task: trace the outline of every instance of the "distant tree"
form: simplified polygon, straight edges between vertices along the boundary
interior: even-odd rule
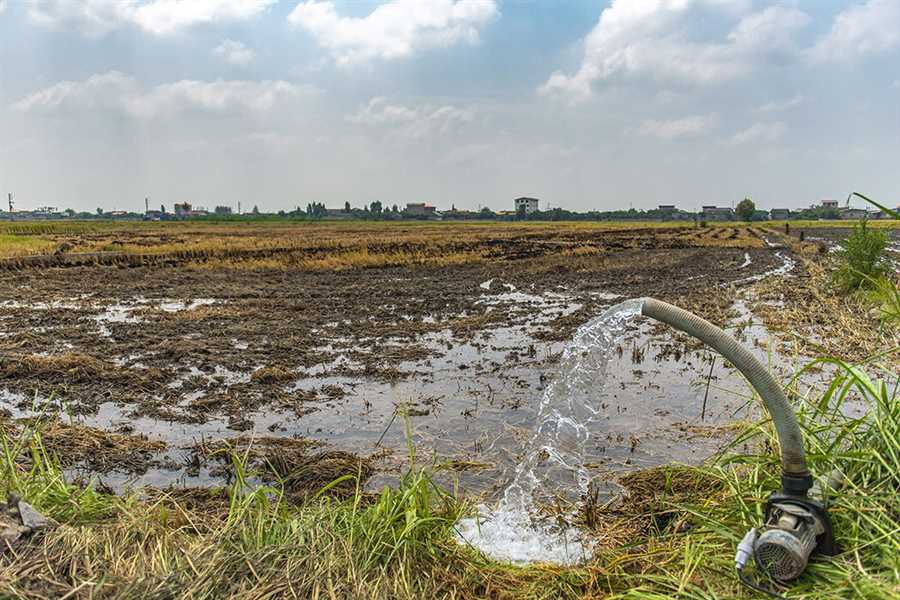
[[[382,211],[382,203],[379,201],[373,201],[370,205],[369,209],[371,213],[376,215],[380,215]]]
[[[350,201],[345,201],[344,208],[344,212],[346,213],[350,213],[351,211],[351,206],[349,202]]]
[[[99,207],[96,209],[96,213],[98,216],[102,216],[103,214],[103,209]]]
[[[400,212],[397,204],[394,204],[392,207],[392,212],[394,213],[398,213]]]
[[[750,198],[746,198],[739,202],[735,210],[736,214],[744,221],[751,221],[756,210],[754,202]]]
[[[315,202],[307,205],[306,214],[311,217],[317,218],[321,218],[326,216],[327,212],[324,203],[319,203]]]
[[[259,214],[259,210],[257,205],[254,205],[252,210],[252,214],[257,215]]]
[[[479,214],[480,218],[485,219],[494,219],[496,216],[494,212],[488,207],[483,207]]]
[[[161,205],[160,208],[160,212],[164,214],[166,213],[166,210],[165,205]]]

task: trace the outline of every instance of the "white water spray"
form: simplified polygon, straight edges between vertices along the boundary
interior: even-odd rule
[[[516,468],[513,479],[495,508],[479,506],[477,517],[459,520],[457,530],[461,541],[472,545],[494,559],[516,563],[541,562],[571,564],[588,558],[591,553],[590,544],[577,529],[538,516],[537,504],[543,499],[549,499],[560,492],[577,492],[576,498],[587,493],[590,476],[583,463],[586,444],[590,437],[591,423],[599,418],[598,399],[607,378],[607,366],[628,324],[641,314],[644,299],[634,299],[617,304],[579,328],[574,337],[564,350],[557,375],[546,389],[537,414],[536,429],[525,456]]]

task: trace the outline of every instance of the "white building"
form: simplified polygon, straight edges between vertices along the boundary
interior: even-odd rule
[[[521,197],[514,200],[515,209],[517,213],[522,212],[528,214],[539,211],[539,200],[535,198],[525,197]]]

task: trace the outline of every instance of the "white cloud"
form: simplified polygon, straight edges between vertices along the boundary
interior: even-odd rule
[[[376,97],[345,118],[349,122],[374,127],[387,128],[394,136],[410,140],[422,139],[431,136],[449,134],[474,121],[474,112],[450,105],[434,106],[427,104],[420,106],[408,106],[397,104],[391,104],[385,97]]]
[[[93,75],[83,81],[63,81],[27,96],[12,104],[10,109],[20,112],[42,112],[47,113],[58,112],[108,110],[120,110],[124,108],[124,99],[137,95],[137,84],[133,78],[117,71],[110,71],[105,73]]]
[[[698,115],[672,120],[657,120],[649,119],[644,121],[637,129],[638,134],[655,137],[664,140],[672,140],[678,138],[700,135],[709,131],[714,126],[717,119],[715,115]]]
[[[212,55],[223,60],[228,63],[237,66],[247,66],[256,58],[256,51],[241,42],[229,39],[226,39],[211,51]]]
[[[849,60],[886,51],[900,46],[900,0],[870,0],[865,3],[852,6],[837,15],[830,30],[816,45],[812,50],[812,57],[817,60]]]
[[[7,1],[5,0],[0,0],[0,14],[1,14],[6,10],[7,6]]]
[[[795,108],[807,102],[807,98],[803,95],[798,93],[791,97],[786,99],[772,101],[757,107],[756,112],[763,113],[781,112]]]
[[[542,93],[563,95],[575,99],[583,99],[592,95],[596,85],[613,80],[632,78],[648,78],[656,81],[695,84],[711,83],[743,76],[765,61],[783,60],[798,53],[793,41],[793,34],[809,22],[808,14],[795,9],[775,6],[753,13],[747,12],[750,3],[716,0],[616,0],[601,13],[597,24],[584,40],[584,55],[580,66],[574,75],[556,71],[541,88]],[[724,37],[699,40],[689,34],[691,26],[702,19],[712,21],[719,17],[736,23]]]
[[[448,46],[461,42],[474,43],[479,40],[479,31],[499,15],[497,0],[392,0],[379,6],[368,15],[361,18],[341,16],[337,13],[334,3],[328,0],[308,0],[298,4],[288,17],[290,23],[311,33],[319,45],[329,50],[336,61],[344,65],[364,62],[373,59],[394,59],[407,57],[423,49]]]
[[[754,143],[765,142],[769,143],[774,142],[781,138],[787,132],[787,125],[783,122],[774,122],[770,123],[756,122],[748,128],[735,134],[728,142],[732,145],[740,145]]]
[[[99,36],[131,21],[137,6],[137,0],[35,0],[29,4],[29,17],[34,21],[56,29],[75,29],[88,36]]]
[[[82,81],[63,81],[19,100],[11,105],[11,109],[18,112],[58,114],[105,111],[141,118],[149,118],[187,112],[218,114],[266,113],[280,102],[312,94],[311,88],[282,81],[207,81],[185,80],[144,88],[132,77],[116,71],[106,73],[94,75]]]
[[[136,26],[148,32],[160,35],[173,33],[195,25],[251,19],[266,10],[278,0],[33,0],[29,6],[29,14],[32,19],[54,28],[75,29],[89,36],[99,36],[119,27],[129,25]]]

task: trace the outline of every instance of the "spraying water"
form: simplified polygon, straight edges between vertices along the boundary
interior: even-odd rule
[[[525,456],[516,468],[513,478],[496,507],[479,506],[477,517],[459,520],[457,530],[461,541],[471,544],[492,558],[515,563],[548,562],[571,564],[588,558],[591,553],[590,544],[577,529],[539,518],[538,507],[542,499],[550,499],[558,491],[575,491],[579,496],[587,493],[590,476],[583,463],[586,444],[590,437],[591,423],[599,418],[598,399],[607,378],[607,366],[620,339],[629,325],[640,313],[645,300],[635,299],[617,304],[579,328],[573,339],[564,349],[557,375],[545,391],[537,414],[536,429]]]

